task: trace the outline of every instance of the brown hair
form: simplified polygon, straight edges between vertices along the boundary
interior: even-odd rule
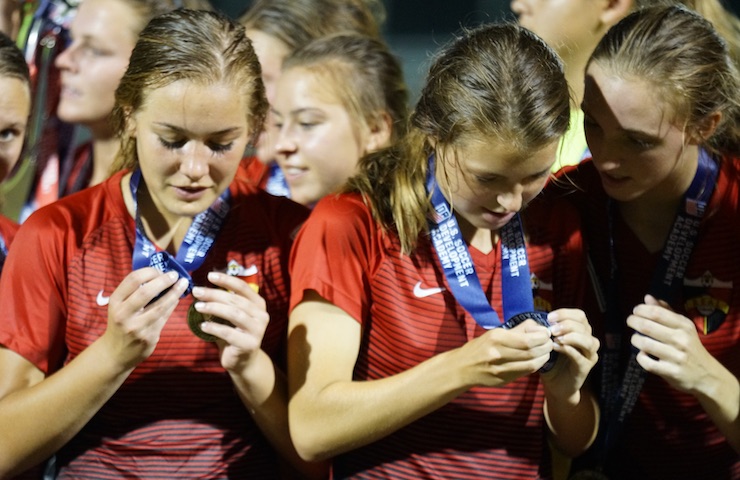
[[[259,62],[243,27],[221,14],[207,11],[177,10],[154,18],[142,32],[132,53],[128,68],[121,80],[116,91],[116,106],[113,113],[114,126],[121,137],[122,146],[112,170],[135,167],[138,163],[136,148],[136,139],[127,134],[126,127],[127,118],[141,107],[150,91],[183,80],[207,84],[212,82],[227,81],[237,86],[248,101],[247,121],[253,136],[260,131],[268,107],[262,82]]]
[[[248,29],[258,30],[278,39],[286,45],[291,52],[316,39],[336,33],[348,32],[380,38],[380,29],[385,13],[383,5],[379,0],[256,0],[250,8],[238,21]]]
[[[561,63],[555,52],[538,37],[522,27],[509,23],[488,25],[468,31],[441,51],[433,62],[416,108],[411,117],[408,133],[392,148],[367,156],[361,161],[359,174],[350,181],[350,190],[360,192],[371,206],[375,217],[385,229],[393,229],[398,233],[404,253],[412,250],[420,233],[428,229],[427,222],[432,210],[425,184],[428,157],[446,146],[455,147],[476,138],[491,139],[508,143],[522,152],[536,151],[556,141],[567,129],[569,121],[569,94]],[[437,154],[437,166],[441,163]]]
[[[20,80],[30,87],[30,76],[28,66],[22,52],[8,36],[0,31],[0,77],[11,77]]]
[[[286,58],[282,67],[284,71],[291,68],[301,67],[323,78],[327,78],[332,91],[350,113],[352,118],[370,126],[380,113],[389,115],[392,120],[392,139],[398,137],[404,130],[408,112],[408,93],[399,61],[391,53],[384,42],[373,38],[357,35],[339,34],[316,40],[301,48]]]
[[[725,153],[731,151],[736,152],[740,145],[740,101],[738,97],[740,86],[737,69],[728,52],[727,45],[708,21],[697,13],[682,6],[673,5],[647,8],[633,12],[608,31],[593,53],[589,62],[597,63],[611,73],[623,78],[639,78],[652,84],[662,100],[671,106],[678,122],[684,122],[687,129],[700,129],[707,118],[713,113],[720,112],[722,117],[712,137],[707,139],[704,146],[715,152]]]

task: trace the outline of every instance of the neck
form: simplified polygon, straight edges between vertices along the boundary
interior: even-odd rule
[[[143,180],[139,184],[137,200],[135,203],[131,194],[130,185],[131,173],[127,173],[121,180],[121,187],[125,203],[130,215],[135,218],[136,214],[135,204],[138,204],[138,212],[142,222],[145,235],[158,247],[167,251],[172,254],[176,254],[192,222],[189,217],[172,217],[163,213],[155,204]]]
[[[93,157],[93,169],[89,186],[95,185],[103,181],[109,176],[109,172],[112,165],[120,148],[120,139],[116,136],[104,138],[95,138],[92,145]]]
[[[461,233],[463,238],[467,244],[475,248],[479,251],[485,254],[490,253],[498,242],[498,237],[497,233],[490,230],[477,228],[460,216],[456,216]]]
[[[677,162],[676,171],[663,182],[652,189],[648,192],[633,200],[619,203],[619,210],[625,222],[650,252],[656,252],[662,249],[670,232],[676,216],[682,205],[684,196],[695,176],[698,166],[698,146],[686,146],[682,159]]]

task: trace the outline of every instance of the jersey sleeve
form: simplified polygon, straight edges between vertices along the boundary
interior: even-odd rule
[[[71,227],[62,216],[48,214],[49,210],[42,209],[30,217],[20,228],[14,240],[0,278],[0,300],[4,317],[0,323],[0,344],[18,353],[47,374],[61,365],[65,356],[64,333],[66,313],[65,300],[66,284],[65,249],[67,232]]]
[[[380,235],[370,212],[358,196],[351,195],[328,196],[320,201],[298,234],[291,253],[290,264],[291,286],[291,310],[302,301],[306,291],[314,290],[324,299],[343,310],[359,322],[366,317],[369,307],[370,280],[372,269],[371,259],[377,259],[378,237]]]

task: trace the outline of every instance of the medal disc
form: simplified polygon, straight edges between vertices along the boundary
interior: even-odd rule
[[[503,326],[503,328],[510,329],[515,327],[528,319],[532,319],[539,324],[546,327],[550,326],[547,320],[547,312],[537,311],[531,312],[524,312],[511,317]],[[552,369],[557,360],[558,352],[551,352],[549,360],[540,368],[540,372],[543,373],[547,372]]]
[[[231,323],[223,319],[207,314],[203,314],[197,311],[194,306],[195,302],[193,302],[189,308],[187,315],[187,320],[190,330],[198,337],[207,342],[215,342],[218,338],[201,330],[200,325],[205,321],[210,321],[226,325],[234,326]]]

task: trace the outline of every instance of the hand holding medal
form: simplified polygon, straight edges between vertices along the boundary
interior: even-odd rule
[[[543,384],[551,391],[557,390],[557,394],[563,398],[567,398],[579,391],[583,386],[589,373],[597,362],[598,356],[599,341],[593,336],[591,327],[584,312],[579,309],[559,309],[551,312],[546,316],[545,321],[549,323],[549,328],[553,338],[554,346],[553,356],[547,364],[552,364],[546,371],[543,366],[542,373],[546,373],[542,378]],[[557,360],[557,364],[553,359]]]
[[[232,345],[248,350],[259,348],[269,319],[264,300],[258,293],[255,274],[248,275],[230,274],[219,272],[210,272],[207,279],[217,288],[205,287],[195,287],[192,292],[195,299],[188,313],[188,324],[194,334],[205,341],[214,342],[220,339]]]

